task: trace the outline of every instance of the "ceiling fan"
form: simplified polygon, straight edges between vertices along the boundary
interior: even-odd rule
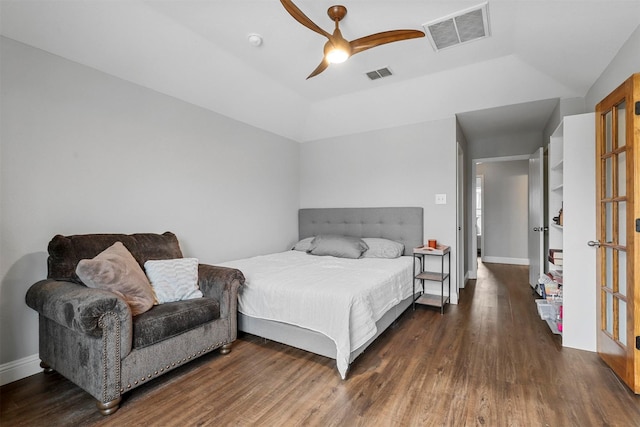
[[[415,38],[424,37],[425,33],[421,31],[404,29],[400,30],[394,30],[377,33],[353,40],[349,42],[343,37],[339,28],[339,23],[345,16],[347,12],[346,6],[336,5],[330,7],[327,12],[328,16],[335,22],[335,28],[333,34],[328,33],[312,21],[290,0],[280,0],[282,4],[289,14],[300,23],[311,30],[324,36],[328,39],[324,47],[324,56],[322,61],[318,66],[307,78],[308,79],[317,75],[324,71],[331,63],[338,63],[343,62],[351,56],[371,48],[388,43]]]

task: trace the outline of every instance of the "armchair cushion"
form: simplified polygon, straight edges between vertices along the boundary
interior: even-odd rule
[[[176,336],[210,321],[220,318],[220,306],[218,301],[212,298],[197,298],[188,300],[167,303],[155,306],[150,310],[133,318],[133,349],[139,349],[154,344],[166,339]]]
[[[78,262],[76,273],[83,283],[89,287],[110,291],[122,297],[129,304],[133,316],[143,313],[151,308],[156,300],[154,292],[144,272],[136,260],[120,241],[115,243],[91,259],[83,259]]]

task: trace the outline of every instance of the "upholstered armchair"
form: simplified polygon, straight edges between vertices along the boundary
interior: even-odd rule
[[[204,296],[154,305],[142,314],[132,315],[132,307],[120,293],[86,286],[77,274],[79,261],[93,258],[121,241],[142,269],[148,260],[171,260],[183,258],[176,235],[168,232],[163,234],[103,234],[66,236],[56,235],[49,244],[48,278],[33,285],[26,294],[26,303],[39,313],[39,354],[44,372],[57,371],[93,396],[100,412],[105,415],[113,414],[119,407],[123,394],[189,361],[217,349],[223,354],[228,354],[237,335],[237,293],[245,278],[239,270],[196,263],[198,287]]]

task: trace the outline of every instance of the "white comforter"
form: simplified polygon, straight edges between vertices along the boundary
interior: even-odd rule
[[[373,258],[347,259],[328,256],[315,256],[294,250],[224,263],[223,265],[241,270],[245,276],[246,282],[239,296],[239,311],[248,316],[287,323],[319,332],[329,337],[335,342],[337,350],[337,367],[341,377],[345,378],[349,363],[350,352],[359,347],[376,334],[376,322],[392,307],[412,294],[412,258],[405,256],[394,259],[377,259]]]

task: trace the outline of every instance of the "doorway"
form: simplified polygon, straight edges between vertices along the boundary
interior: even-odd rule
[[[483,241],[482,237],[483,223],[482,225],[483,217],[482,207],[483,205],[482,197],[483,195],[484,179],[483,175],[476,175],[475,188],[476,199],[475,206],[475,225],[476,245],[477,249],[476,251],[477,257],[481,257],[483,253],[482,247]]]
[[[477,279],[478,259],[478,249],[483,262],[522,265],[528,265],[527,242],[526,231],[528,227],[526,220],[528,216],[528,168],[529,154],[491,158],[472,159],[471,172],[473,187],[471,194],[471,211],[469,238],[469,278]],[[493,171],[502,168],[509,170],[522,170],[503,180],[497,178]],[[482,174],[481,190],[477,191],[476,178]],[[492,170],[490,176],[482,170]],[[496,253],[495,248],[500,248],[501,253]],[[520,225],[514,225],[517,221],[524,222]],[[505,220],[509,224],[502,225]]]

